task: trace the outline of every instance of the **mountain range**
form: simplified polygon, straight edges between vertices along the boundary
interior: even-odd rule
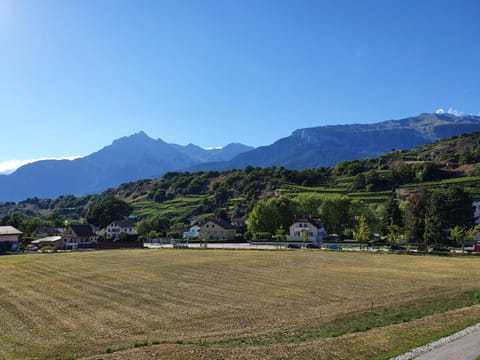
[[[11,174],[0,176],[0,201],[19,201],[30,197],[51,198],[66,194],[80,195],[100,192],[125,182],[149,178],[157,178],[170,171],[224,170],[249,166],[283,166],[287,168],[300,169],[334,165],[340,161],[375,157],[395,149],[399,150],[408,149],[451,136],[480,130],[480,117],[471,115],[461,116],[446,113],[442,114],[420,114],[422,115],[399,120],[392,120],[371,124],[329,125],[295,130],[291,135],[281,139],[268,146],[263,146],[255,149],[241,144],[230,144],[221,149],[206,150],[192,144],[185,146],[167,143],[160,139],[154,140],[142,132],[116,140],[110,145],[85,157],[72,160],[43,160],[22,166]]]
[[[206,150],[191,144],[184,146],[173,144],[169,144],[160,139],[156,140],[148,137],[143,131],[135,134],[115,140],[112,144],[96,152],[84,157],[73,160],[43,160],[24,165],[11,174],[0,176],[0,201],[19,201],[30,197],[47,198],[52,198],[67,194],[79,195],[98,193],[126,182],[149,178],[157,178],[169,171],[179,171],[193,166],[202,162],[215,161],[226,161],[241,153],[253,148],[240,144],[230,144],[221,149]]]
[[[290,136],[278,140],[271,145],[259,147],[251,151],[240,154],[230,161],[213,164],[204,164],[193,167],[197,170],[225,170],[235,168],[241,169],[248,165],[261,167],[274,166],[282,166],[292,169],[301,169],[325,166],[332,166],[341,161],[376,157],[392,150],[404,150],[449,137],[480,130],[480,117],[471,115],[465,116],[458,116],[447,113],[439,113],[429,114],[425,113],[418,116],[397,120],[392,120],[371,124],[329,125],[295,130]]]

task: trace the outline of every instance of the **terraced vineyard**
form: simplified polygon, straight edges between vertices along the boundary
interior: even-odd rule
[[[372,191],[352,191],[354,177],[341,177],[336,179],[335,184],[327,184],[320,186],[305,186],[286,182],[276,181],[277,185],[274,189],[276,193],[291,197],[304,193],[313,193],[322,194],[328,196],[336,196],[345,195],[353,199],[363,201],[367,203],[383,203],[391,197],[392,190]],[[207,218],[213,215],[211,212],[207,213],[201,211],[201,206],[204,201],[213,199],[213,195],[206,194],[202,195],[191,195],[181,196],[160,203],[153,201],[143,201],[133,202],[134,210],[134,214],[140,218],[156,215],[192,216],[194,214]],[[480,201],[480,177],[465,177],[446,179],[441,180],[407,184],[400,186],[400,189],[411,190],[421,187],[429,189],[441,190],[451,185],[458,185],[465,189],[472,197],[476,201]],[[237,203],[245,202],[245,197],[240,196],[229,199],[228,203],[233,206]]]
[[[154,215],[166,215],[173,214],[177,216],[189,216],[199,208],[204,200],[213,197],[210,195],[188,195],[165,201],[161,203],[153,201],[141,201],[132,203],[135,215],[141,218]],[[212,214],[204,214],[205,218]]]
[[[477,258],[447,258],[322,252],[318,251],[123,250],[71,253],[18,255],[0,257],[0,270],[3,276],[0,286],[0,359],[71,359],[102,354],[101,359],[188,358],[276,358],[281,357],[358,359],[384,358],[471,324],[480,321],[480,280],[480,269]],[[116,351],[136,347],[143,347],[124,352]]]

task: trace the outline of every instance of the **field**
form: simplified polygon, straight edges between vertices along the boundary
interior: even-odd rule
[[[54,254],[37,254],[0,257],[0,359],[71,359],[87,357],[107,359],[266,358],[355,358],[360,359],[385,358],[480,321],[480,262],[478,258],[387,255],[309,251],[147,250],[119,250]]]

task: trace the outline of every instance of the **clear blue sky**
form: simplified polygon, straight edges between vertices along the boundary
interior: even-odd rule
[[[480,113],[480,0],[395,0],[330,1],[314,0],[130,0],[0,0],[0,116],[1,124],[0,161],[89,154],[119,138],[143,130],[152,137],[181,144],[194,143],[204,147],[240,142],[254,146],[267,145],[298,128],[343,123],[364,123],[400,118],[452,107],[466,113]]]

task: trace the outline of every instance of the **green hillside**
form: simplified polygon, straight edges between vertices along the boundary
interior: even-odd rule
[[[442,191],[454,185],[460,186],[476,200],[480,200],[480,133],[474,133],[455,137],[405,151],[394,151],[377,158],[342,162],[333,167],[302,170],[292,170],[281,167],[255,168],[248,166],[242,170],[186,172],[171,172],[159,179],[145,180],[127,183],[98,195],[92,195],[80,197],[70,196],[62,196],[56,199],[30,199],[17,203],[0,203],[0,217],[15,213],[30,217],[35,216],[47,217],[55,214],[57,219],[69,219],[78,220],[85,219],[89,208],[105,199],[112,196],[130,203],[133,208],[132,216],[138,220],[159,216],[168,218],[171,223],[187,224],[189,218],[225,217],[230,219],[248,216],[258,201],[282,195],[293,198],[302,193],[314,193],[335,196],[346,196],[354,200],[359,200],[367,204],[380,204],[391,198],[394,192],[399,199],[404,199],[416,189],[422,187],[437,191]]]

